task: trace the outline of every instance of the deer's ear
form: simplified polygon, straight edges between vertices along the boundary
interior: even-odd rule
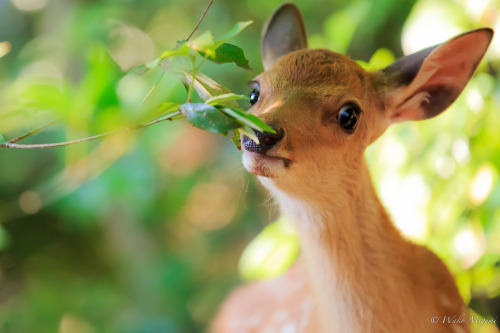
[[[422,120],[436,116],[448,108],[460,94],[470,79],[485,53],[493,37],[493,30],[486,28],[481,28],[458,36],[444,43],[402,58],[393,63],[382,71],[387,85],[386,112],[391,122],[398,122],[408,120]]]
[[[276,10],[274,14],[268,19],[263,31],[261,46],[261,55],[265,70],[271,68],[277,60],[286,54],[293,51],[307,48],[307,39],[304,24],[299,10],[293,3],[286,3]]]

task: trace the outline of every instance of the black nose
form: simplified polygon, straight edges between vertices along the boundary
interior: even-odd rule
[[[254,131],[256,136],[259,140],[259,144],[255,143],[252,139],[247,136],[242,136],[242,143],[245,149],[245,150],[261,154],[265,154],[269,150],[277,143],[282,139],[284,135],[284,131],[281,129],[275,129],[276,133]]]

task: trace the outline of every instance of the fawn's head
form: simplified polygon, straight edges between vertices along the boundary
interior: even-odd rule
[[[299,197],[312,195],[308,191],[320,191],[323,186],[334,188],[348,184],[356,184],[366,147],[380,136],[390,124],[407,120],[422,120],[436,116],[449,107],[459,95],[471,77],[487,49],[493,34],[492,29],[485,28],[463,34],[445,43],[402,58],[383,70],[375,72],[367,72],[354,61],[343,55],[325,49],[307,49],[307,40],[304,25],[297,7],[292,4],[285,4],[274,13],[265,27],[262,42],[262,55],[265,71],[254,79],[250,111],[275,129],[277,133],[256,133],[260,142],[256,143],[247,137],[243,137],[244,156],[243,161],[247,170],[259,176],[261,181],[266,185]]]

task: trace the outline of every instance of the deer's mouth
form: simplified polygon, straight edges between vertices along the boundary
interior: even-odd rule
[[[246,169],[251,173],[260,176],[271,178],[279,177],[281,175],[295,162],[287,158],[279,156],[273,155],[264,154],[245,150],[243,156],[243,164]]]

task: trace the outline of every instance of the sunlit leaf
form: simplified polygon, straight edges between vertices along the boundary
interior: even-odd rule
[[[5,140],[2,134],[0,134],[0,143],[4,143],[5,141]]]
[[[246,136],[253,140],[254,142],[258,144],[260,143],[258,138],[253,130],[247,125],[243,125],[239,130],[241,136]]]
[[[201,129],[212,132],[219,133],[226,133],[241,126],[239,123],[222,112],[214,106],[203,103],[187,103],[179,106],[179,108],[192,124]]]
[[[215,48],[214,39],[210,31],[206,31],[201,35],[193,40],[185,43],[183,46],[185,45],[194,50],[202,52],[207,54],[207,55],[211,57],[215,56]]]
[[[129,71],[128,75],[141,75],[148,71],[149,70],[153,69],[158,66],[159,66],[160,62],[160,58],[157,58],[152,61],[142,65],[136,67],[130,71]]]
[[[237,109],[231,108],[223,108],[222,110],[227,114],[236,119],[243,124],[261,132],[267,131],[273,133],[276,131],[266,124],[261,120],[255,116],[251,114],[245,113]]]
[[[178,103],[169,102],[165,102],[156,107],[156,116],[159,116],[169,112],[177,110],[179,105]]]
[[[231,92],[228,88],[224,87],[208,77],[200,73],[197,73],[195,79],[194,88],[198,94],[203,100],[207,100],[212,97],[221,95],[230,94]],[[193,79],[193,75],[192,71],[186,70],[181,70],[183,77],[184,84],[189,86]],[[226,101],[226,105],[237,108],[238,104],[234,101]]]
[[[217,105],[224,105],[224,103],[228,101],[239,100],[249,100],[249,97],[244,95],[239,95],[232,93],[228,93],[230,94],[226,94],[215,96],[210,98],[205,101],[206,104]]]
[[[217,39],[217,43],[223,44],[225,41],[236,36],[237,35],[243,30],[251,24],[254,22],[252,21],[246,21],[244,22],[239,22],[228,32],[224,34],[219,38]]]
[[[161,61],[162,60],[169,57],[182,56],[192,56],[190,52],[190,48],[185,44],[182,44],[177,48],[173,50],[170,50],[164,51],[160,57]]]
[[[237,46],[228,43],[224,43],[215,50],[215,55],[209,56],[207,54],[207,59],[213,62],[218,64],[229,63],[233,62],[238,66],[245,69],[251,69],[249,62],[246,58],[242,49]],[[205,53],[201,52],[202,56],[205,56]]]

